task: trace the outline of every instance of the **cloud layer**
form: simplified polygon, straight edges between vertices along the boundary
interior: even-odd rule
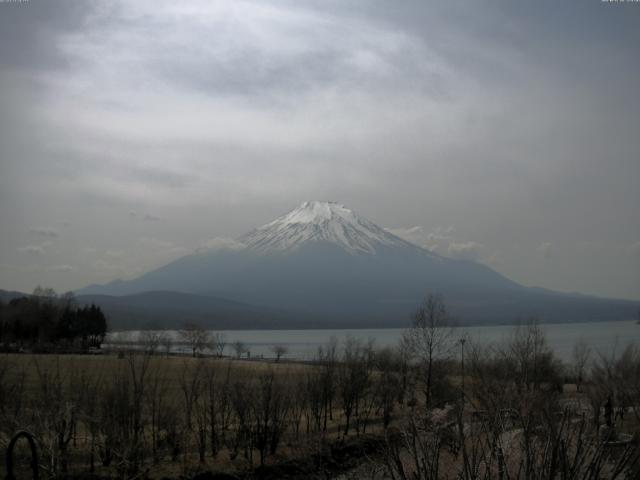
[[[353,2],[233,1],[33,2],[0,4],[0,265],[0,288],[30,289],[41,283],[61,290],[138,274],[206,244],[208,238],[237,236],[309,199],[334,199],[383,225],[423,225],[404,234],[445,255],[489,263],[508,276],[528,285],[640,299],[640,267],[634,246],[640,241],[640,224],[635,220],[640,202],[640,142],[637,128],[640,99],[637,92],[640,9],[635,5],[543,1],[525,5],[508,2]],[[561,261],[541,262],[548,254]],[[451,232],[437,225],[456,225]]]

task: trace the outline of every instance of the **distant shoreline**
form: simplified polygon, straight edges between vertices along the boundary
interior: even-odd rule
[[[410,322],[405,326],[379,326],[375,325],[367,326],[338,326],[334,327],[330,326],[322,327],[314,326],[294,328],[267,327],[261,328],[204,328],[208,331],[223,332],[232,332],[241,331],[245,332],[280,331],[319,331],[332,330],[336,331],[343,330],[347,331],[354,330],[394,330],[411,328]],[[563,322],[555,321],[543,321],[536,319],[536,322],[540,325],[574,325],[604,323],[614,323],[633,322],[640,325],[640,321],[634,318],[627,319],[605,320],[592,320]],[[518,321],[507,322],[481,323],[471,323],[459,322],[452,325],[453,328],[465,328],[500,327],[517,326],[525,324],[529,319],[525,318]],[[131,329],[119,328],[111,331],[108,333],[154,331],[180,331],[179,327],[156,328],[151,327],[147,328],[131,328]]]

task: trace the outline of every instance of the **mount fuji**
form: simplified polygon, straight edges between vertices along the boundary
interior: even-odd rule
[[[119,327],[139,328],[140,318],[153,318],[164,326],[171,326],[187,319],[196,319],[212,328],[315,328],[405,326],[419,301],[428,293],[442,293],[453,316],[461,323],[508,323],[524,317],[535,316],[542,321],[582,321],[613,320],[633,318],[638,307],[638,302],[605,299],[525,287],[514,282],[484,265],[470,261],[444,257],[401,239],[338,203],[313,201],[304,203],[290,212],[241,236],[229,247],[198,251],[134,279],[90,286],[77,292],[82,300],[103,303]],[[175,299],[157,309],[158,291],[165,292],[159,297]],[[131,298],[136,300],[137,314],[131,314]],[[143,312],[145,306],[155,311]]]

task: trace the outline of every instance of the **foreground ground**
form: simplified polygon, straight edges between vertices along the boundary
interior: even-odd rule
[[[610,379],[606,382],[594,373],[577,388],[576,383],[564,380],[549,356],[501,359],[478,353],[469,357],[464,375],[455,361],[433,363],[430,388],[426,390],[424,365],[407,362],[393,351],[376,352],[367,345],[352,343],[340,355],[329,349],[319,354],[316,364],[160,355],[142,351],[92,355],[5,354],[0,356],[0,446],[4,452],[14,432],[24,429],[33,433],[38,442],[41,478],[57,478],[69,475],[128,478],[189,478],[206,473],[212,478],[492,478],[500,472],[510,472],[507,478],[537,478],[539,472],[571,470],[567,465],[579,462],[601,464],[599,478],[633,478],[637,471],[638,409],[628,387],[635,379],[628,376],[621,386]],[[25,443],[16,450],[17,478],[30,478]],[[607,420],[606,400],[616,392],[612,418],[616,424],[615,437],[603,425]],[[548,478],[582,478],[580,467],[573,473]],[[562,456],[547,453],[564,448]],[[616,464],[627,462],[616,475]],[[612,371],[623,366],[611,363]],[[4,463],[0,475],[6,476]]]

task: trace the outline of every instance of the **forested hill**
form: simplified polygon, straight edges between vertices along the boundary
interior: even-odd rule
[[[15,292],[2,292],[0,299],[0,344],[5,351],[20,351],[27,349],[36,351],[65,350],[85,350],[89,348],[100,348],[107,331],[107,321],[102,309],[95,304],[81,305],[76,302],[73,295],[67,294],[59,296],[53,290],[37,288],[32,295],[19,295]]]

